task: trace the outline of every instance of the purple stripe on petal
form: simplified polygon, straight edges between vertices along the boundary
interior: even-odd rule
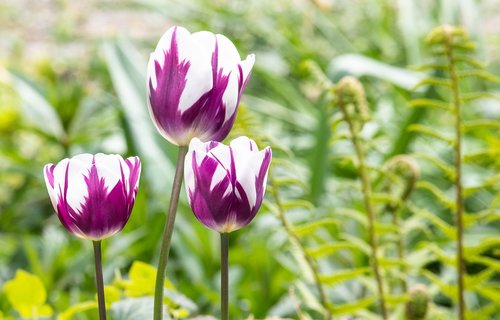
[[[155,61],[156,90],[153,86],[151,78],[149,81],[150,96],[149,97],[151,109],[154,119],[158,122],[158,126],[169,134],[174,136],[182,133],[185,129],[180,123],[181,113],[179,109],[179,102],[187,81],[187,74],[190,67],[190,61],[185,60],[179,61],[179,50],[177,40],[177,28],[175,28],[172,35],[170,43],[170,48],[165,53],[165,58],[163,68],[158,61]]]
[[[186,160],[190,158],[190,162],[186,161],[185,177],[189,185],[186,186],[191,207],[195,215],[204,225],[221,233],[229,232],[239,229],[247,224],[254,218],[262,203],[265,190],[267,175],[272,155],[269,147],[260,152],[253,141],[245,137],[241,137],[232,141],[230,147],[219,143],[209,142],[202,144],[196,139],[192,140]]]
[[[51,188],[54,188],[54,173],[55,165],[53,164],[48,164],[44,167],[44,171],[45,177],[49,184]]]
[[[54,207],[61,222],[66,229],[79,237],[92,240],[101,240],[108,237],[121,230],[129,219],[135,198],[140,171],[140,160],[136,157],[130,158],[125,161],[117,155],[106,155],[98,154],[100,161],[96,161],[96,156],[82,157],[81,155],[61,161],[53,171],[59,172],[62,176],[54,180],[54,192],[55,196]],[[78,208],[71,205],[68,200],[69,194],[73,197],[72,201]],[[47,188],[50,188],[49,178],[46,173]],[[86,169],[79,171],[74,167]]]
[[[242,62],[236,49],[229,39],[221,35],[216,35],[205,31],[192,34],[180,27],[174,27],[165,33],[151,57],[148,66],[148,92],[150,113],[157,128],[164,137],[171,142],[178,145],[187,145],[193,137],[197,137],[204,141],[214,140],[221,141],[227,136],[234,123],[238,104],[254,63],[254,56],[250,55]]]

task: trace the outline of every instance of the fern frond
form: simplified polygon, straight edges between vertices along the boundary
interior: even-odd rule
[[[413,108],[429,108],[438,109],[446,111],[450,111],[451,109],[449,104],[448,103],[433,99],[426,99],[423,98],[419,99],[415,99],[410,101],[408,105]]]
[[[500,83],[500,77],[498,77],[490,73],[483,70],[479,70],[473,69],[475,70],[465,70],[457,72],[458,77],[461,78],[469,78],[471,77],[476,78],[480,78],[484,80],[496,83]]]
[[[311,233],[320,228],[326,227],[337,226],[339,225],[339,223],[336,219],[330,218],[326,218],[314,221],[297,226],[293,227],[295,234],[302,237]]]
[[[415,214],[422,217],[427,219],[429,221],[441,231],[448,239],[452,240],[456,240],[456,230],[451,226],[436,215],[424,209],[411,208],[411,211]]]
[[[462,94],[461,98],[465,103],[477,100],[484,99],[490,99],[499,100],[500,102],[500,96],[491,92],[474,92],[470,93],[466,93]]]
[[[428,154],[420,153],[414,153],[413,156],[419,159],[421,159],[429,162],[442,171],[448,180],[453,181],[455,178],[455,171],[454,167],[446,163],[440,159],[434,156]]]
[[[437,200],[447,208],[453,211],[457,208],[455,202],[446,195],[437,187],[433,184],[427,181],[419,181],[417,184],[417,188],[425,190],[432,194],[436,199]]]
[[[333,315],[338,317],[346,315],[350,315],[354,314],[359,311],[367,309],[370,306],[376,301],[376,299],[372,297],[368,297],[351,303],[347,303],[338,305],[333,305],[331,306],[331,310]]]
[[[454,57],[454,61],[460,63],[465,64],[471,67],[479,69],[484,69],[484,64],[480,61],[470,56],[459,55],[455,55]]]
[[[418,132],[437,139],[446,143],[451,146],[455,145],[454,144],[454,140],[441,134],[435,130],[424,125],[418,124],[413,124],[408,127],[408,130],[414,132]]]
[[[341,235],[340,233],[340,238],[351,243],[368,256],[370,256],[371,252],[371,248],[369,244],[361,239],[355,236],[350,235],[346,233],[342,233]]]
[[[463,127],[464,131],[467,132],[475,130],[479,128],[494,129],[500,129],[500,121],[493,120],[479,119],[481,120],[477,120],[464,122]]]
[[[295,200],[291,200],[285,201],[282,203],[282,207],[286,210],[292,209],[303,208],[310,210],[308,211],[313,211],[315,210],[315,206],[309,201],[301,199],[297,199]]]
[[[343,282],[349,281],[367,274],[371,271],[369,267],[361,267],[363,268],[358,268],[351,270],[347,270],[337,271],[333,274],[329,275],[319,275],[320,280],[323,284],[331,286],[333,285],[337,285]]]
[[[327,243],[317,247],[307,249],[307,251],[312,257],[316,258],[320,258],[334,254],[342,250],[358,250],[357,246],[351,243],[343,241],[332,243]]]
[[[425,246],[428,249],[433,253],[435,254],[439,261],[453,267],[454,266],[455,266],[456,259],[456,255],[452,254],[449,254],[444,251],[434,243],[426,243]]]
[[[451,80],[447,79],[439,78],[427,78],[423,80],[422,80],[416,84],[413,88],[413,90],[416,90],[422,87],[427,86],[434,86],[446,88],[448,89],[451,88]]]
[[[444,63],[427,63],[429,64],[425,64],[414,66],[410,66],[409,69],[415,71],[419,71],[438,70],[446,70],[448,69],[448,65]]]
[[[437,275],[427,270],[423,270],[422,273],[425,277],[429,279],[433,284],[437,286],[442,293],[449,298],[455,303],[457,302],[457,286],[448,284],[444,281]]]

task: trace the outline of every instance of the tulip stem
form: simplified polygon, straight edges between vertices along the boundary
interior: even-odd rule
[[[229,233],[220,233],[221,241],[221,320],[229,320],[228,299],[228,253]]]
[[[184,168],[184,160],[189,147],[185,146],[180,146],[179,148],[175,174],[172,189],[169,207],[168,209],[167,220],[164,231],[162,241],[156,277],[154,303],[154,320],[163,320],[163,293],[165,278],[165,274],[168,261],[168,257],[178,204],[180,191],[182,183]]]
[[[102,267],[101,240],[97,241],[93,241],[94,252],[95,262],[96,284],[97,288],[98,303],[99,317],[100,320],[106,320],[106,311],[104,291],[103,276]]]

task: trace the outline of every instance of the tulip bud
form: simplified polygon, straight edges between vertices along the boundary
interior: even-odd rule
[[[45,182],[54,208],[61,222],[67,230],[81,238],[98,241],[109,237],[122,230],[128,220],[132,210],[138,188],[141,166],[139,157],[131,157],[125,160],[120,155],[88,154],[81,154],[71,158],[60,161],[57,165],[47,164],[44,169]]]
[[[420,284],[414,287],[410,292],[410,299],[406,305],[406,318],[409,320],[421,320],[425,319],[428,311],[429,298],[426,286]]]
[[[181,27],[171,27],[161,38],[156,49],[151,55],[148,66],[148,103],[151,117],[160,134],[171,143],[182,146],[187,146],[192,138],[197,137],[203,141],[215,140],[220,141],[226,137],[233,125],[239,101],[249,78],[255,60],[254,55],[250,55],[242,62],[237,50],[231,41],[223,35],[203,31],[191,34],[185,29]]]
[[[254,141],[246,137],[239,137],[231,142],[229,146],[213,141],[202,143],[197,137],[191,141],[185,161],[185,183],[190,205],[197,219],[207,227],[222,233],[228,233],[240,229],[249,223],[255,216],[261,205],[264,196],[268,171],[272,155],[270,146],[261,151],[259,151]]]

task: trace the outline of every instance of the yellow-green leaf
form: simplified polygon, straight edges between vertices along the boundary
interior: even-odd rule
[[[351,270],[346,270],[335,272],[334,274],[330,275],[320,275],[319,277],[321,282],[327,285],[333,285],[350,280],[354,278],[360,277],[364,275],[370,271],[370,268],[366,267],[362,268],[358,268]]]
[[[364,309],[370,306],[375,300],[375,298],[371,297],[369,297],[352,303],[348,303],[339,305],[335,305],[331,306],[331,308],[333,315],[338,316],[349,314],[353,314],[358,311],[362,309]]]
[[[125,289],[124,296],[130,297],[134,297],[149,296],[154,294],[156,277],[156,268],[150,265],[140,261],[134,261],[129,271],[129,280],[118,280],[117,284]],[[167,280],[165,280],[165,287],[167,288],[174,289],[173,285]]]
[[[72,317],[78,313],[90,310],[97,309],[98,305],[96,301],[84,301],[86,302],[81,302],[71,306],[57,317],[57,320],[70,320],[74,318]]]
[[[45,304],[47,295],[46,294],[46,290],[40,278],[23,270],[17,270],[15,277],[5,283],[4,289],[7,299],[13,307],[22,317],[29,318],[38,316],[39,317],[48,317],[52,315],[53,311],[51,307]]]
[[[105,285],[104,287],[105,299],[106,306],[108,309],[111,305],[113,303],[120,300],[121,296],[120,290],[114,286],[109,285]]]

